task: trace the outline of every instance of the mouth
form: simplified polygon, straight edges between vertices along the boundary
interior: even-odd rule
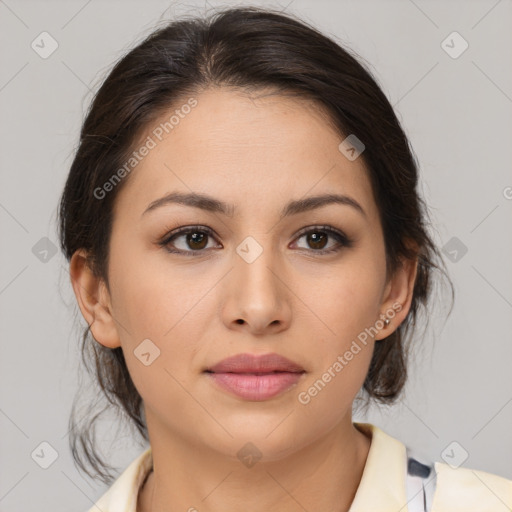
[[[277,372],[299,373],[306,371],[299,364],[278,354],[274,353],[259,355],[255,355],[248,353],[242,353],[224,359],[211,367],[209,367],[204,371],[215,373],[226,373],[265,374]]]
[[[294,362],[277,354],[268,354],[259,356],[250,354],[240,354],[223,360],[203,372],[220,388],[245,400],[256,401],[267,400],[283,393],[296,385],[306,372],[301,366]]]

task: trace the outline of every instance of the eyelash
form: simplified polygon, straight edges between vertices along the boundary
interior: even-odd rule
[[[162,240],[157,243],[168,252],[174,254],[189,255],[193,257],[200,256],[206,250],[192,250],[186,251],[169,249],[170,242],[181,235],[192,233],[204,233],[210,237],[215,238],[213,230],[205,226],[187,226],[167,233]],[[323,255],[339,252],[342,248],[351,248],[354,242],[342,232],[328,226],[313,226],[301,231],[297,236],[298,240],[305,235],[312,233],[326,233],[334,238],[339,244],[333,248],[316,250],[312,249],[310,250],[316,254]]]

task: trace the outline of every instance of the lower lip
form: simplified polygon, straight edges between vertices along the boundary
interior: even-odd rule
[[[257,375],[253,374],[231,373],[208,373],[209,376],[222,388],[246,400],[261,401],[269,399],[285,391],[297,383],[301,377],[303,373],[289,372],[279,372]]]

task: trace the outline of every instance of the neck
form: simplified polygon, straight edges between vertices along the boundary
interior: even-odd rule
[[[250,467],[240,463],[237,457],[230,457],[204,446],[193,444],[186,439],[162,435],[159,431],[160,425],[149,415],[147,419],[153,458],[153,469],[139,494],[137,512],[163,512],[188,511],[212,512],[222,510],[244,510],[248,512],[302,512],[306,510],[332,510],[338,512],[348,511],[355,495],[364,469],[371,442],[368,437],[355,428],[350,417],[324,436],[286,456],[269,461],[262,459]]]

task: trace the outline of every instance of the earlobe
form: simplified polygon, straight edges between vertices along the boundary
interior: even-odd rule
[[[380,319],[382,323],[383,327],[375,337],[375,340],[383,339],[393,333],[407,316],[412,302],[414,286],[416,279],[418,267],[418,257],[411,259],[404,258],[401,265],[387,284],[383,302],[381,308],[381,314]],[[387,326],[384,322],[385,317],[389,319]]]
[[[115,348],[121,345],[112,311],[109,293],[103,280],[94,274],[88,264],[87,253],[81,249],[74,253],[71,259],[69,269],[71,282],[79,307],[84,318],[90,326],[91,333],[96,341],[102,345],[109,348]]]

